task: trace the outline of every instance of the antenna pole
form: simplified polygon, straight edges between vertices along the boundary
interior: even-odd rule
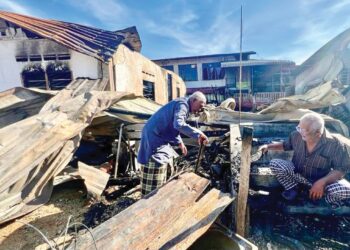
[[[241,4],[241,8],[240,29],[240,56],[239,73],[239,89],[240,87],[239,94],[239,126],[241,122],[241,118],[242,100],[242,25],[243,27],[242,20],[242,6]]]

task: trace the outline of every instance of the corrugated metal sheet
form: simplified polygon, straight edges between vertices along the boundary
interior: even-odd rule
[[[118,118],[123,121],[129,123],[145,123],[161,106],[161,105],[149,99],[139,96],[134,97],[125,98],[115,103],[107,110],[105,112],[108,116]]]
[[[52,91],[46,91],[48,92],[40,91],[18,87],[0,93],[0,129],[11,124],[27,118],[38,113],[45,103],[53,96]]]
[[[92,56],[102,61],[107,62],[117,48],[119,44],[123,44],[127,46],[131,49],[139,52],[141,49],[141,42],[136,27],[132,27],[118,31],[108,31],[78,24],[54,20],[48,20],[2,11],[0,11],[0,18],[19,26],[45,38],[52,40],[71,49],[87,55]]]
[[[104,89],[108,80],[104,79],[94,80],[80,79],[73,82],[64,89],[60,91],[45,104],[38,114],[0,129],[0,224],[30,212],[37,208],[49,200],[53,188],[51,180],[67,166],[79,144],[83,132],[90,124],[94,118],[113,103],[130,95],[108,91],[95,91]]]
[[[87,91],[86,89],[88,89],[91,91],[102,91],[106,90],[106,88],[109,82],[109,79],[107,78],[92,79],[86,78],[78,78],[74,80],[65,88],[70,90],[72,89],[76,90],[74,91],[75,95],[78,95]]]

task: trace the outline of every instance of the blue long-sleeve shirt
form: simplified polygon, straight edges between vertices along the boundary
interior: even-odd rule
[[[138,154],[138,162],[141,164],[147,164],[151,158],[161,164],[169,163],[170,158],[174,156],[174,151],[169,144],[178,144],[182,143],[180,132],[192,138],[198,138],[201,132],[197,129],[190,126],[186,121],[191,110],[190,109],[189,100],[186,98],[178,98],[165,105],[156,112],[151,117],[147,122],[142,131],[142,134],[140,146]]]

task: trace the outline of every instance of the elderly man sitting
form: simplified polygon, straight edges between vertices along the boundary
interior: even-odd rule
[[[343,201],[350,198],[350,184],[347,180],[343,179],[345,173],[349,171],[350,163],[349,152],[344,144],[326,130],[324,126],[324,120],[319,114],[311,113],[303,116],[300,121],[298,126],[296,127],[297,131],[292,132],[288,140],[282,143],[277,143],[260,146],[263,153],[269,150],[294,150],[292,161],[275,159],[270,162],[271,169],[285,189],[281,196],[288,200],[294,200],[298,194],[298,184],[304,184],[310,186],[309,197],[313,200],[317,200],[325,196],[325,201],[335,207],[341,205]]]
[[[165,105],[156,112],[151,117],[143,128],[138,156],[138,161],[141,165],[141,184],[142,194],[144,195],[160,187],[166,180],[167,166],[176,154],[170,144],[174,144],[179,146],[183,154],[187,155],[187,149],[182,140],[179,132],[193,138],[197,138],[199,144],[204,143],[204,144],[208,143],[208,138],[199,130],[190,126],[186,123],[189,113],[196,113],[202,110],[206,103],[206,99],[203,93],[199,92],[195,92],[188,98],[179,98],[172,101]]]

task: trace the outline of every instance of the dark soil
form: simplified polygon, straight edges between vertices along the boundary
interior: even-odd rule
[[[137,200],[132,198],[126,197],[120,197],[115,203],[107,205],[102,202],[98,203],[96,203],[90,207],[89,211],[87,211],[84,215],[84,219],[83,223],[87,226],[93,228],[100,224],[119,213],[137,201]]]
[[[350,217],[322,217],[314,215],[310,216],[302,215],[286,215],[279,213],[252,211],[251,216],[251,237],[248,238],[261,249],[281,249],[281,247],[284,249],[350,249]]]

